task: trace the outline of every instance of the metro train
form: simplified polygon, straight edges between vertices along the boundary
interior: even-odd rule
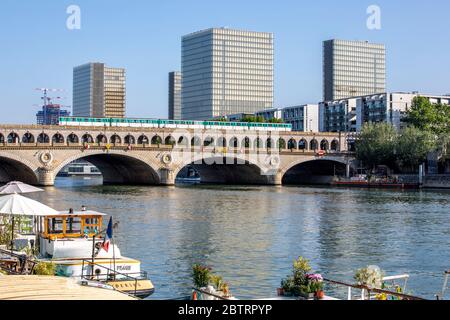
[[[181,129],[204,129],[209,130],[213,129],[226,130],[253,131],[292,131],[292,124],[276,123],[259,123],[237,122],[200,121],[182,120],[141,119],[113,118],[96,118],[74,117],[60,117],[59,122],[59,126],[96,127],[123,127],[146,128],[158,128]]]

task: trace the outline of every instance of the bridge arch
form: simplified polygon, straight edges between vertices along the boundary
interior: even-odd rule
[[[324,139],[323,139],[320,144],[320,150],[325,151],[329,151],[329,146],[330,148],[328,140]]]
[[[122,142],[122,140],[120,136],[116,134],[112,135],[110,138],[110,142],[113,144],[121,144]]]
[[[79,139],[77,135],[73,133],[72,133],[67,137],[67,141],[70,143],[76,144],[79,143]]]
[[[57,133],[53,135],[52,140],[53,143],[60,143],[58,144],[64,143],[65,140],[63,135],[59,133]]]
[[[45,144],[50,143],[50,139],[49,137],[46,133],[42,133],[38,135],[37,142],[41,144]]]
[[[209,136],[205,138],[203,144],[206,147],[214,146],[215,141],[213,137]]]
[[[35,139],[34,135],[29,132],[27,132],[23,135],[22,140],[22,142],[25,143],[35,143]]]
[[[96,138],[96,143],[103,144],[107,144],[108,142],[108,141],[107,137],[103,134],[99,134]]]
[[[226,148],[227,146],[227,141],[225,137],[219,137],[217,141],[217,147]]]
[[[319,145],[317,140],[316,139],[312,139],[309,144],[309,150],[314,151],[318,150]]]
[[[303,184],[330,184],[333,180],[334,176],[345,176],[346,172],[347,161],[339,158],[322,158],[322,159],[294,161],[281,170],[282,180],[282,184],[292,184],[296,185]]]
[[[17,133],[13,132],[12,132],[8,135],[7,139],[7,143],[12,144],[18,144],[19,142],[19,137]]]
[[[308,143],[306,139],[302,138],[299,142],[298,145],[298,149],[301,150],[307,150],[308,148]]]
[[[0,143],[4,144],[3,143],[5,142],[5,138],[4,138],[3,134],[0,133]]]
[[[151,144],[154,145],[161,145],[162,143],[162,139],[159,135],[155,135],[152,137]]]
[[[38,185],[39,181],[38,172],[38,168],[22,158],[22,157],[0,152],[0,183],[6,183],[12,181],[19,181],[33,185]]]
[[[176,139],[171,135],[170,135],[166,137],[164,144],[168,146],[175,146],[176,144]]]
[[[264,144],[262,139],[258,137],[258,138],[255,139],[254,146],[255,149],[260,149],[264,147]]]
[[[139,136],[137,144],[138,143],[140,145],[149,144],[149,139],[145,134],[141,134],[143,135]]]
[[[87,133],[83,135],[82,138],[82,143],[86,143],[90,144],[94,143],[94,141],[93,137],[89,134],[87,134]]]
[[[252,146],[252,145],[251,141],[249,137],[245,137],[242,141],[242,142],[241,146],[246,149],[250,149]]]
[[[136,144],[136,140],[134,136],[130,134],[129,134],[125,136],[124,140],[125,144],[132,145]]]
[[[68,158],[61,162],[53,171],[55,176],[67,165],[76,160],[84,160],[96,166],[103,175],[103,184],[119,184],[142,185],[159,185],[161,181],[157,168],[150,164],[147,160],[135,155],[127,154],[120,151],[111,151],[107,153],[100,150],[91,150]]]
[[[288,142],[288,149],[290,150],[297,149],[297,143],[295,139],[293,138],[291,138]]]
[[[339,151],[340,147],[339,149],[339,141],[336,139],[334,139],[331,143],[331,151],[335,151],[333,152]]]
[[[239,141],[237,137],[232,137],[234,138],[230,139],[229,146],[232,148],[239,148]]]
[[[186,162],[178,166],[174,173],[176,177],[186,166],[194,168],[199,174],[201,179],[201,183],[212,184],[246,185],[266,185],[271,183],[270,176],[264,174],[264,172],[259,165],[247,159],[243,156],[236,155],[227,157],[217,156],[212,156],[204,157],[200,156],[192,161]]]

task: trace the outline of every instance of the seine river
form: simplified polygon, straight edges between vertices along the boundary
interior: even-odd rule
[[[123,254],[141,260],[143,269],[147,271],[156,288],[156,292],[150,299],[170,299],[189,295],[191,286],[190,273],[192,265],[198,263],[210,266],[229,283],[233,294],[239,298],[265,298],[275,296],[281,279],[289,273],[293,259],[301,255],[310,259],[313,267],[331,279],[351,282],[356,269],[370,265],[379,265],[389,275],[410,274],[409,293],[432,299],[441,289],[443,282],[443,271],[450,269],[450,191],[406,191],[320,188],[306,187],[266,187],[182,185],[174,187],[102,186],[99,179],[86,180],[82,179],[58,178],[56,185],[33,197],[59,210],[83,206],[112,215],[120,224],[114,236]]]

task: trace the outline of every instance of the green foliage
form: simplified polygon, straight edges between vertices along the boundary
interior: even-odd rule
[[[47,276],[54,276],[56,273],[56,265],[50,262],[39,262],[35,267],[33,271],[33,272],[36,275]]]
[[[396,148],[397,159],[401,167],[414,170],[422,163],[426,161],[428,153],[432,151],[436,148],[436,139],[434,135],[428,131],[421,130],[415,127],[406,127],[400,134]]]
[[[224,284],[223,279],[223,277],[216,275],[211,275],[210,278],[210,282],[217,290],[221,290]]]
[[[2,216],[0,218],[0,245],[5,245],[10,246],[13,238],[12,237],[12,224],[11,220],[6,217]],[[14,234],[15,238],[16,234]]]
[[[428,153],[435,151],[437,144],[437,137],[429,131],[418,128],[412,126],[404,128],[401,132],[397,132],[391,124],[381,123],[374,124],[370,123],[364,126],[356,143],[356,157],[369,169],[379,165],[385,165],[391,168],[400,168],[404,170],[415,172],[420,164],[426,161]]]
[[[443,104],[434,104],[430,102],[427,98],[423,97],[416,97],[413,101],[411,108],[408,112],[406,119],[407,122],[413,126],[419,129],[433,133],[439,136],[450,133],[450,106]]]
[[[303,296],[323,290],[323,278],[319,275],[312,275],[308,274],[312,269],[308,260],[300,256],[298,259],[294,261],[292,275],[288,276],[281,281],[281,286],[286,294],[290,295],[299,296]],[[319,276],[320,280],[316,277]]]
[[[192,275],[194,286],[197,288],[201,288],[206,287],[209,285],[211,278],[211,272],[210,268],[204,266],[198,265],[194,265],[192,269]]]
[[[395,129],[392,125],[385,123],[379,123],[375,124],[370,123],[365,124],[357,141],[356,142],[356,157],[361,161],[369,168],[379,165],[386,165],[392,167],[395,165],[396,156],[395,151],[396,144],[398,139],[398,135]]]

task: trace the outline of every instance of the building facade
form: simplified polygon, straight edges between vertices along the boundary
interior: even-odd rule
[[[273,119],[283,119],[283,116],[282,109],[276,108],[272,108],[274,109],[269,109],[256,112],[256,114],[254,115],[262,117],[266,120],[264,121],[269,121]]]
[[[253,114],[258,111],[273,108],[273,34],[269,33],[235,30],[224,28],[212,28],[187,35],[182,38],[182,118],[186,120],[203,120],[221,117],[231,114],[246,113]]]
[[[357,98],[349,98],[347,99],[335,100],[323,102],[319,103],[319,132],[357,132]]]
[[[383,93],[338,100],[322,102],[319,104],[320,120],[320,132],[360,132],[365,123],[377,123],[384,122],[392,124],[398,130],[404,126],[404,118],[411,107],[415,97],[421,96],[427,98],[430,102],[450,105],[450,96],[425,95],[416,92],[410,93],[393,92],[391,93]]]
[[[38,111],[36,115],[38,125],[58,125],[59,123],[59,118],[62,117],[69,117],[71,113],[67,110],[63,110],[61,106],[56,104],[51,104],[42,107],[42,110]]]
[[[316,104],[309,104],[305,105],[295,106],[284,108],[282,111],[282,119],[284,123],[291,124],[293,131],[310,132],[319,132],[319,106]]]
[[[169,72],[169,83],[168,106],[168,114],[170,120],[181,120],[181,96],[182,80],[182,76],[181,72]]]
[[[364,41],[332,40],[324,41],[323,48],[323,79],[324,101],[331,101],[360,96],[375,94],[382,92],[386,92],[386,52],[384,44],[375,44]]]
[[[73,75],[73,112],[74,116],[92,117],[103,117],[124,118],[126,111],[126,80],[125,69],[121,68],[113,68],[107,67],[102,63],[89,63],[74,68]]]

